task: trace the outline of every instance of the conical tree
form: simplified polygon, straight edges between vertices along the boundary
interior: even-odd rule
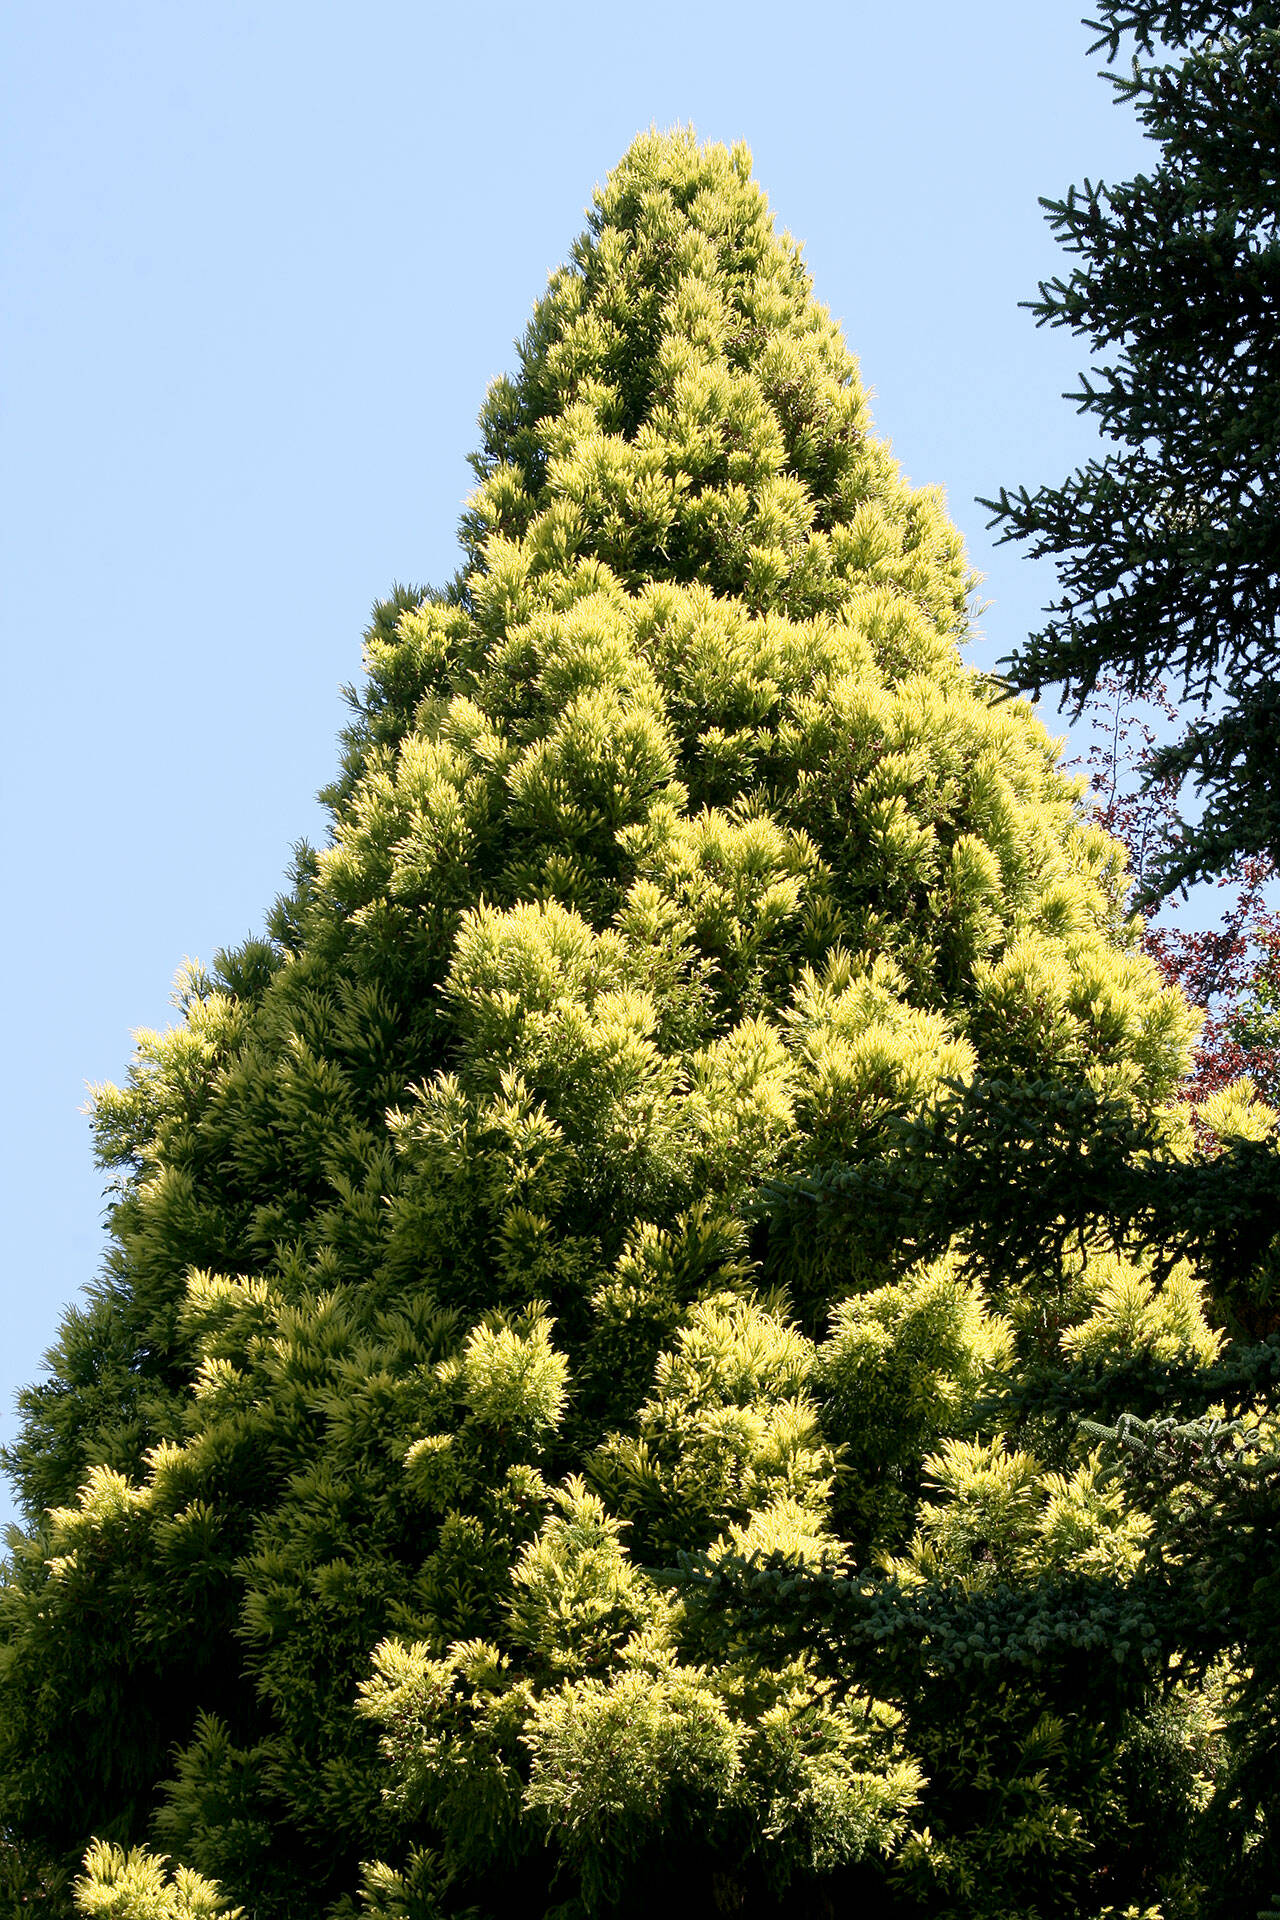
[[[970,576],[938,492],[911,490],[871,429],[856,366],[750,174],[749,157],[679,135],[640,137],[609,180],[485,409],[461,575],[444,593],[399,593],[375,613],[324,851],[305,856],[264,937],[184,977],[176,1026],[142,1038],[127,1087],[98,1093],[98,1145],[122,1181],[106,1274],[65,1328],[10,1461],[31,1515],[3,1589],[0,1797],[13,1881],[55,1913],[200,1913],[235,1903],[264,1918],[638,1912],[675,1893],[723,1912],[818,1912],[857,1893],[867,1912],[1096,1914],[1171,1895],[1208,1748],[1206,1709],[1165,1670],[1102,1663],[1083,1639],[1075,1667],[976,1686],[946,1660],[869,1631],[865,1661],[832,1669],[821,1622],[780,1633],[700,1601],[718,1567],[844,1568],[888,1609],[1133,1575],[1146,1529],[1071,1424],[1025,1413],[1031,1369],[1145,1353],[1194,1364],[1217,1349],[1189,1273],[1157,1290],[1138,1266],[1074,1263],[1013,1279],[957,1252],[922,1266],[910,1232],[779,1233],[777,1192],[912,1153],[900,1123],[985,1080],[1056,1082],[1159,1116],[1184,1072],[1193,1017],[1137,948],[1117,846],[1092,824],[1039,722],[962,663]]]

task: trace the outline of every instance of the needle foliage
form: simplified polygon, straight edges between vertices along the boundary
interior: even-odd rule
[[[1009,661],[1010,677],[1024,691],[1061,682],[1079,713],[1102,679],[1118,682],[1128,696],[1151,694],[1167,676],[1199,710],[1152,761],[1153,778],[1194,789],[1199,812],[1160,854],[1149,880],[1155,895],[1231,869],[1243,856],[1263,855],[1280,864],[1280,213],[1280,9],[1273,0],[1103,0],[1096,25],[1110,61],[1130,50],[1129,69],[1111,76],[1118,99],[1132,107],[1157,150],[1151,169],[1115,186],[1091,182],[1046,205],[1053,231],[1076,262],[1069,274],[1042,284],[1032,308],[1039,323],[1069,328],[1103,358],[1073,396],[1114,448],[1055,486],[1003,491],[993,505],[1005,539],[1027,540],[1031,553],[1057,560],[1061,592],[1046,624]]]
[[[1193,1131],[1174,1103],[1196,1021],[1139,946],[1118,846],[1093,822],[1034,715],[963,664],[970,575],[938,492],[910,488],[872,429],[856,365],[751,175],[749,157],[678,134],[641,136],[609,179],[484,410],[460,575],[443,593],[399,592],[375,611],[323,850],[305,854],[264,935],[183,976],[175,1025],[143,1036],[126,1085],[97,1094],[97,1142],[120,1182],[105,1273],[65,1324],[9,1462],[27,1505],[0,1597],[0,1805],[13,1910],[139,1919],[242,1910],[262,1920],[521,1920],[641,1914],[660,1901],[738,1915],[1194,1916],[1205,1876],[1203,1816],[1222,1776],[1231,1631],[1190,1640],[1151,1551],[1156,1500],[1117,1468],[1105,1421],[1149,1402],[1084,1390],[1099,1379],[1202,1378],[1229,1353],[1192,1234],[1170,1273],[1061,1194],[1066,1230],[1007,1259],[1008,1235],[972,1230],[942,1168],[968,1142],[984,1199],[994,1188],[990,1087],[1091,1100],[1146,1166],[1267,1139],[1273,1117],[1238,1088]],[[1007,1145],[1034,1185],[1035,1116]]]

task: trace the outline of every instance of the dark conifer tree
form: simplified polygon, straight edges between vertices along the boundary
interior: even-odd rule
[[[1055,486],[1003,491],[994,506],[1006,539],[1025,539],[1032,553],[1057,560],[1061,590],[1046,624],[1007,663],[1011,679],[1022,691],[1064,685],[1079,710],[1103,678],[1117,676],[1128,695],[1149,695],[1166,676],[1201,709],[1158,757],[1156,775],[1193,782],[1201,811],[1168,846],[1150,878],[1159,891],[1225,871],[1243,855],[1262,854],[1280,864],[1280,168],[1280,6],[1268,0],[1103,0],[1096,24],[1111,61],[1132,44],[1132,68],[1111,78],[1120,100],[1131,105],[1158,149],[1151,170],[1115,187],[1089,183],[1046,205],[1054,231],[1079,262],[1068,276],[1043,284],[1033,310],[1041,323],[1070,328],[1104,358],[1074,397],[1116,448]]]
[[[1156,165],[1120,187],[1090,186],[1044,206],[1077,268],[1040,288],[1037,319],[1070,328],[1106,358],[1074,396],[1118,449],[1053,488],[1003,493],[993,505],[1005,534],[1058,561],[1062,591],[1046,627],[1007,663],[1015,687],[1064,686],[1078,714],[1102,691],[1116,705],[1103,817],[1136,848],[1145,904],[1153,906],[1184,883],[1215,875],[1233,902],[1215,932],[1149,927],[1143,940],[1162,968],[1211,1009],[1187,1096],[1230,1092],[1231,1075],[1246,1072],[1269,1094],[1276,1088],[1276,910],[1265,903],[1280,854],[1280,16],[1274,0],[1104,0],[1096,25],[1111,62],[1132,46],[1131,70],[1112,79],[1157,145]],[[1221,1775],[1202,1816],[1203,1884],[1196,1911],[1224,1920],[1280,1897],[1280,1671],[1275,1652],[1275,1607],[1280,1588],[1280,1159],[1271,1130],[1240,1132],[1208,1166],[1177,1168],[1146,1158],[1126,1122],[1101,1128],[1096,1107],[1053,1119],[1051,1101],[1022,1121],[1037,1179],[1025,1179],[997,1262],[1061,1234],[1062,1211],[1109,1213],[1112,1244],[1147,1244],[1161,1265],[1181,1251],[1212,1275],[1219,1315],[1233,1334],[1224,1367],[1163,1381],[1150,1425],[1125,1414],[1105,1434],[1155,1521],[1149,1549],[1177,1623],[1165,1627],[1204,1660],[1216,1649],[1225,1681]],[[1136,695],[1170,708],[1163,678],[1198,707],[1172,744],[1145,743],[1145,792],[1126,797],[1114,779]],[[976,1131],[985,1146],[1017,1124],[997,1099]],[[1169,816],[1187,781],[1203,810],[1189,825]],[[974,1171],[957,1166],[951,1141],[940,1189],[951,1195]]]

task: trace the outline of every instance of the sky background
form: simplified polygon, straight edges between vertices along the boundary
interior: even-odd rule
[[[166,1024],[174,969],[260,928],[299,837],[324,837],[314,794],[335,769],[341,685],[357,677],[366,612],[394,580],[440,584],[453,574],[477,410],[600,181],[642,127],[692,122],[704,138],[747,140],[780,222],[803,242],[818,294],[841,321],[873,393],[875,419],[914,482],[942,484],[990,603],[975,658],[990,665],[1032,627],[1054,584],[1049,570],[992,545],[974,497],[1022,481],[1059,480],[1095,443],[1063,394],[1083,361],[1078,343],[1036,327],[1018,303],[1062,263],[1036,200],[1085,177],[1124,178],[1142,164],[1143,141],[1098,74],[1077,0],[838,0],[837,4],[420,4],[151,4],[10,0],[0,13],[0,308],[4,681],[9,717],[2,763],[8,910],[0,1004],[6,1009],[0,1440],[14,1435],[13,1393],[37,1374],[62,1312],[100,1265],[105,1176],[92,1165],[85,1083],[123,1076],[135,1027]]]

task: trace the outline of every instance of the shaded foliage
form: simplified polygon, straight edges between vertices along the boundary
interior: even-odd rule
[[[1163,0],[1106,0],[1095,24],[1112,62],[1130,39],[1136,48],[1130,68],[1111,77],[1118,99],[1131,106],[1159,151],[1152,169],[1116,186],[1088,182],[1045,204],[1054,233],[1079,264],[1042,286],[1032,309],[1039,323],[1067,327],[1102,358],[1072,396],[1117,449],[1090,461],[1060,485],[1002,491],[992,506],[1003,536],[1057,562],[1060,590],[1047,623],[1007,663],[1013,683],[1026,691],[1062,683],[1077,711],[1109,675],[1131,696],[1148,696],[1170,675],[1201,710],[1153,758],[1157,776],[1196,788],[1201,810],[1157,853],[1149,878],[1155,893],[1231,868],[1242,855],[1280,861],[1280,679],[1280,579],[1276,500],[1280,495],[1280,194],[1273,157],[1280,144],[1280,14],[1272,0],[1191,6]]]

